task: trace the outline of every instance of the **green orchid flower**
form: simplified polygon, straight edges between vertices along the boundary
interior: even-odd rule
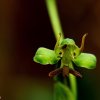
[[[84,34],[82,38],[81,46],[79,47],[76,45],[74,40],[69,38],[68,38],[61,40],[61,33],[59,36],[59,39],[58,39],[54,48],[54,50],[46,49],[48,48],[41,47],[37,50],[35,56],[33,58],[34,61],[43,65],[52,64],[50,65],[56,64],[60,61],[58,60],[61,60],[60,68],[58,68],[54,70],[49,73],[49,76],[52,77],[61,73],[64,75],[62,76],[68,76],[69,74],[70,73],[76,76],[81,77],[83,76],[77,71],[72,69],[71,66],[73,63],[78,67],[83,67],[89,69],[94,69],[96,66],[96,59],[95,55],[87,53],[83,53],[84,45],[86,36],[88,35],[86,34]]]

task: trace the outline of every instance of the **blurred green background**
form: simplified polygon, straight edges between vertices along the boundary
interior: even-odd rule
[[[54,69],[54,67],[49,65],[47,66],[43,66],[32,61],[32,57],[33,57],[38,47],[42,46],[53,49],[54,46],[56,41],[55,40],[48,15],[45,4],[44,0],[0,0],[0,92],[1,100],[53,100],[53,81],[52,79],[48,77],[48,73],[52,70]],[[99,68],[100,62],[99,58],[100,54],[100,0],[57,0],[57,3],[60,17],[62,25],[65,35],[65,37],[69,37],[74,39],[79,47],[80,45],[82,35],[87,32],[89,33],[86,39],[85,48],[84,52],[88,52],[92,53],[96,55],[98,60],[97,64],[97,68],[93,70],[81,69],[79,69],[82,74],[83,74],[83,78],[81,79],[77,78],[78,84],[78,100],[100,100],[100,66]]]

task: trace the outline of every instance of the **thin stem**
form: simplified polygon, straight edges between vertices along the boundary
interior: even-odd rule
[[[56,40],[59,38],[59,34],[60,32],[62,37],[61,37],[63,40],[63,33],[61,25],[59,18],[57,7],[56,0],[44,0],[46,1],[46,5],[48,12],[48,14],[50,18],[51,23],[54,33]]]
[[[61,33],[62,38],[61,36],[61,41],[64,37],[61,25],[59,18],[57,7],[56,0],[44,0],[46,1],[46,5],[47,9],[50,19],[51,23],[54,33],[54,34],[56,38],[57,41],[59,37],[59,33]],[[74,100],[77,100],[77,88],[76,79],[73,75],[69,75],[70,84],[71,88],[71,91],[74,97]],[[72,64],[70,67],[73,68]]]
[[[77,86],[76,77],[74,75],[70,74],[69,75],[70,86],[73,94],[75,98],[75,100],[77,100]],[[72,62],[69,66],[70,66],[70,68],[74,69]]]
[[[69,77],[70,82],[71,90],[75,98],[75,100],[77,100],[77,90],[76,77],[74,75],[70,74]]]

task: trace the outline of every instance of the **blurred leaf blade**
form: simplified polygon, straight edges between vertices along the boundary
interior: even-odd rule
[[[55,89],[54,92],[54,100],[75,100],[72,93],[69,88],[60,82],[56,82],[58,83],[55,83],[54,88]]]

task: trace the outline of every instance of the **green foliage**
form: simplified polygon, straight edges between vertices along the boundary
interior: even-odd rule
[[[65,85],[60,82],[56,82],[54,86],[54,92],[55,92],[54,96],[54,100],[75,100],[73,95],[68,86]]]

